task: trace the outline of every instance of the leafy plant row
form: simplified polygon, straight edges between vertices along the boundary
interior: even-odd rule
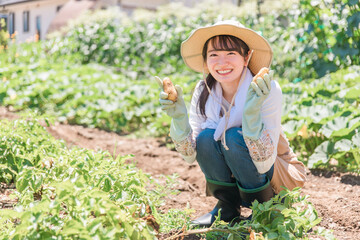
[[[0,64],[0,77],[2,81],[0,88],[0,102],[7,106],[12,106],[13,110],[25,110],[32,109],[41,114],[56,116],[60,121],[108,130],[123,133],[127,133],[142,130],[158,136],[166,134],[167,128],[163,125],[168,123],[168,119],[163,115],[158,102],[158,86],[153,79],[138,81],[131,80],[120,74],[113,68],[96,64],[88,65],[74,65],[70,63],[56,64],[50,64],[44,60],[30,65],[13,64],[5,65]],[[188,83],[183,85],[189,96],[191,91]],[[183,78],[184,84],[188,79]],[[173,79],[176,83],[181,80]]]
[[[31,65],[17,64],[0,65],[0,77],[3,83],[0,87],[0,99],[3,104],[11,107],[15,110],[26,110],[31,109],[40,113],[56,116],[58,120],[65,122],[100,128],[121,133],[135,133],[141,135],[166,136],[168,132],[170,119],[159,109],[158,96],[159,90],[157,85],[153,79],[139,80],[132,80],[118,73],[116,69],[95,64],[85,65],[71,65],[65,62],[61,64],[48,64],[45,60]],[[284,97],[283,125],[292,145],[298,153],[302,160],[311,168],[321,165],[329,166],[334,165],[340,169],[353,171],[359,168],[359,129],[360,125],[359,100],[359,67],[354,67],[342,70],[319,79],[302,81],[295,84],[281,79]],[[174,75],[171,79],[184,88],[186,102],[190,102],[191,93],[196,81],[193,77],[178,77]]]
[[[170,209],[166,214],[158,210],[163,197],[173,192],[167,187],[157,184],[155,180],[144,174],[129,162],[128,156],[113,158],[107,152],[87,150],[75,147],[69,149],[63,141],[55,140],[36,119],[28,115],[26,119],[20,119],[12,121],[0,120],[0,167],[1,182],[15,182],[16,189],[12,196],[18,200],[14,209],[0,209],[0,239],[149,239],[153,239],[170,234],[171,231],[182,226],[185,232],[198,231],[190,226],[190,210]],[[230,239],[241,239],[249,237],[249,232],[258,239],[306,239],[312,236],[323,236],[327,239],[333,239],[329,231],[317,226],[321,220],[310,202],[300,194],[299,188],[292,191],[284,191],[270,201],[264,204],[254,203],[252,220],[243,221],[231,227],[219,221],[207,232],[201,231],[209,239],[217,239],[221,236]],[[167,176],[167,184],[173,181]],[[50,121],[40,120],[44,124]],[[316,231],[309,231],[315,227]]]
[[[360,31],[359,27],[360,21],[360,0],[323,1],[300,0],[301,11],[298,17],[298,23],[301,27],[297,32],[296,30],[298,41],[306,47],[298,54],[303,61],[307,65],[306,70],[313,68],[318,76],[322,77],[328,72],[333,72],[340,68],[353,65],[360,65],[360,60],[359,56],[360,52]]]
[[[250,221],[246,220],[239,223],[235,223],[233,226],[229,226],[220,221],[215,222],[215,225],[205,231],[206,233],[206,239],[220,239],[237,240],[248,239],[252,240],[279,239],[312,239],[315,237],[321,237],[328,240],[335,239],[331,232],[316,225],[321,222],[321,218],[319,218],[317,212],[311,203],[307,200],[307,196],[300,196],[300,189],[297,188],[292,191],[285,190],[281,192],[269,201],[261,204],[256,201],[255,200],[252,206],[252,218]]]
[[[153,75],[192,74],[183,62],[180,56],[180,45],[190,34],[192,30],[200,26],[208,25],[220,20],[232,18],[259,32],[268,39],[274,51],[274,56],[272,68],[279,74],[291,80],[321,77],[330,72],[353,65],[359,65],[359,48],[360,36],[359,27],[360,17],[359,13],[360,5],[359,0],[346,0],[338,1],[332,0],[322,1],[302,0],[280,10],[272,9],[267,5],[267,10],[260,19],[254,12],[243,10],[247,7],[237,7],[233,5],[223,5],[219,7],[214,4],[204,4],[197,6],[195,10],[179,5],[171,5],[159,9],[156,13],[142,12],[142,17],[130,19],[122,12],[112,10],[89,13],[68,28],[64,34],[55,36],[49,41],[42,43],[36,54],[31,56],[32,60],[44,57],[50,62],[58,62],[64,59],[81,64],[94,62],[114,66],[124,75],[131,79],[151,78]],[[16,63],[15,54],[9,54],[8,63]],[[28,62],[34,62],[28,57]],[[13,51],[9,48],[7,52]]]
[[[4,120],[0,121],[0,139],[1,181],[9,182],[14,181],[16,185],[15,197],[18,199],[18,203],[14,209],[0,210],[1,239],[106,239],[153,239],[156,232],[153,226],[148,224],[146,219],[151,218],[155,220],[152,210],[156,214],[156,207],[158,197],[144,189],[149,182],[149,178],[127,161],[127,157],[112,158],[107,152],[96,152],[75,147],[68,149],[62,141],[56,140],[35,120],[28,120],[20,119],[11,122]]]
[[[322,166],[330,167],[335,167],[339,170],[346,170],[359,171],[360,167],[360,110],[359,106],[360,100],[360,66],[354,66],[346,70],[341,70],[322,78],[310,81],[303,81],[295,84],[293,83],[286,84],[283,88],[285,106],[282,120],[286,132],[291,141],[292,145],[307,164],[311,168]]]

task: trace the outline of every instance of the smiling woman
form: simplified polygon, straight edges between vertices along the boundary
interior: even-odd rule
[[[281,128],[282,93],[279,84],[272,80],[273,72],[265,73],[254,82],[252,77],[263,68],[269,68],[272,60],[272,51],[267,41],[257,33],[235,21],[223,21],[211,26],[196,29],[187,40],[182,43],[181,52],[184,61],[192,69],[203,74],[203,78],[196,86],[192,97],[189,117],[181,94],[182,90],[179,86],[175,87],[180,93],[176,102],[169,100],[167,95],[163,90],[160,94],[160,101],[162,108],[172,119],[170,130],[170,135],[175,144],[177,150],[189,164],[196,160],[205,176],[208,194],[214,196],[218,202],[212,211],[191,222],[199,226],[211,226],[220,210],[220,219],[228,222],[240,220],[241,207],[250,207],[253,201],[264,202],[269,200],[285,186],[291,189],[297,186],[303,186],[305,179],[305,169],[303,164],[297,160],[291,149]],[[290,160],[299,167],[292,168],[298,181],[285,181],[292,178],[290,172],[282,170],[290,165]],[[282,158],[277,155],[285,153],[286,158]]]
[[[205,69],[220,83],[223,90],[223,95],[225,99],[229,102],[231,102],[233,97],[236,93],[237,87],[240,81],[240,77],[243,69],[247,64],[246,59],[248,55],[248,49],[249,49],[245,43],[239,39],[233,36],[225,35],[219,35],[221,36],[216,36],[208,40],[204,48],[203,55],[206,60],[205,65]]]

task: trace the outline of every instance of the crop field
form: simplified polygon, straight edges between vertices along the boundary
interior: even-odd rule
[[[0,239],[230,239],[356,239],[360,234],[360,64],[359,55],[360,29],[359,0],[327,1],[300,0],[288,5],[283,9],[273,8],[263,12],[261,19],[239,7],[224,4],[222,8],[200,5],[193,10],[178,4],[170,4],[152,12],[141,12],[131,18],[120,12],[101,10],[84,16],[59,33],[53,35],[46,41],[17,44],[1,42],[0,61]],[[193,89],[202,76],[189,70],[181,60],[180,45],[194,28],[225,18],[226,14],[263,34],[268,39],[274,50],[273,70],[283,92],[282,126],[298,158],[308,167],[308,182],[303,189],[285,190],[268,202],[262,204],[255,202],[252,207],[253,217],[230,226],[218,220],[211,228],[199,229],[190,225],[190,220],[210,210],[215,200],[205,196],[205,183],[198,164],[186,165],[174,150],[174,146],[169,137],[170,118],[159,108],[159,88],[153,76],[170,77],[173,82],[182,86],[185,102],[189,104]],[[244,209],[243,217],[251,211]]]

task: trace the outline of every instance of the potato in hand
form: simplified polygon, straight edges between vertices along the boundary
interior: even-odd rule
[[[172,101],[175,102],[177,101],[177,92],[173,84],[169,78],[167,77],[166,76],[163,80],[163,85],[164,93],[165,91],[168,95],[168,97],[167,99]]]
[[[254,76],[252,81],[256,83],[257,83],[257,79],[260,78],[262,78],[263,79],[265,74],[268,74],[269,72],[269,68],[264,67],[260,69],[258,73]]]

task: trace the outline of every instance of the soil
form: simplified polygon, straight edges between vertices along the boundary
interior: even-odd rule
[[[65,140],[69,146],[76,145],[90,149],[98,149],[107,150],[111,153],[123,155],[134,154],[132,160],[136,162],[137,167],[145,172],[150,174],[154,178],[160,178],[164,175],[170,175],[177,174],[179,177],[175,189],[179,190],[181,194],[174,196],[168,196],[163,207],[164,211],[173,208],[181,209],[187,206],[195,210],[194,218],[212,210],[217,201],[214,198],[205,196],[205,184],[204,177],[199,167],[196,163],[190,165],[183,161],[178,153],[166,147],[164,139],[158,138],[149,138],[137,139],[126,136],[121,136],[115,133],[79,126],[56,123],[56,125],[46,128],[56,138]],[[360,239],[360,176],[352,173],[344,173],[316,170],[308,171],[308,181],[302,190],[302,193],[309,196],[309,200],[312,202],[322,219],[320,226],[333,230],[334,236],[338,239]],[[8,186],[6,189],[2,184],[0,187],[0,208],[11,207],[13,203],[7,197],[13,186]],[[5,107],[0,107],[0,118],[16,119],[17,115],[8,111]],[[251,213],[249,209],[244,209],[241,214],[245,217]],[[200,239],[194,236],[185,239]]]

